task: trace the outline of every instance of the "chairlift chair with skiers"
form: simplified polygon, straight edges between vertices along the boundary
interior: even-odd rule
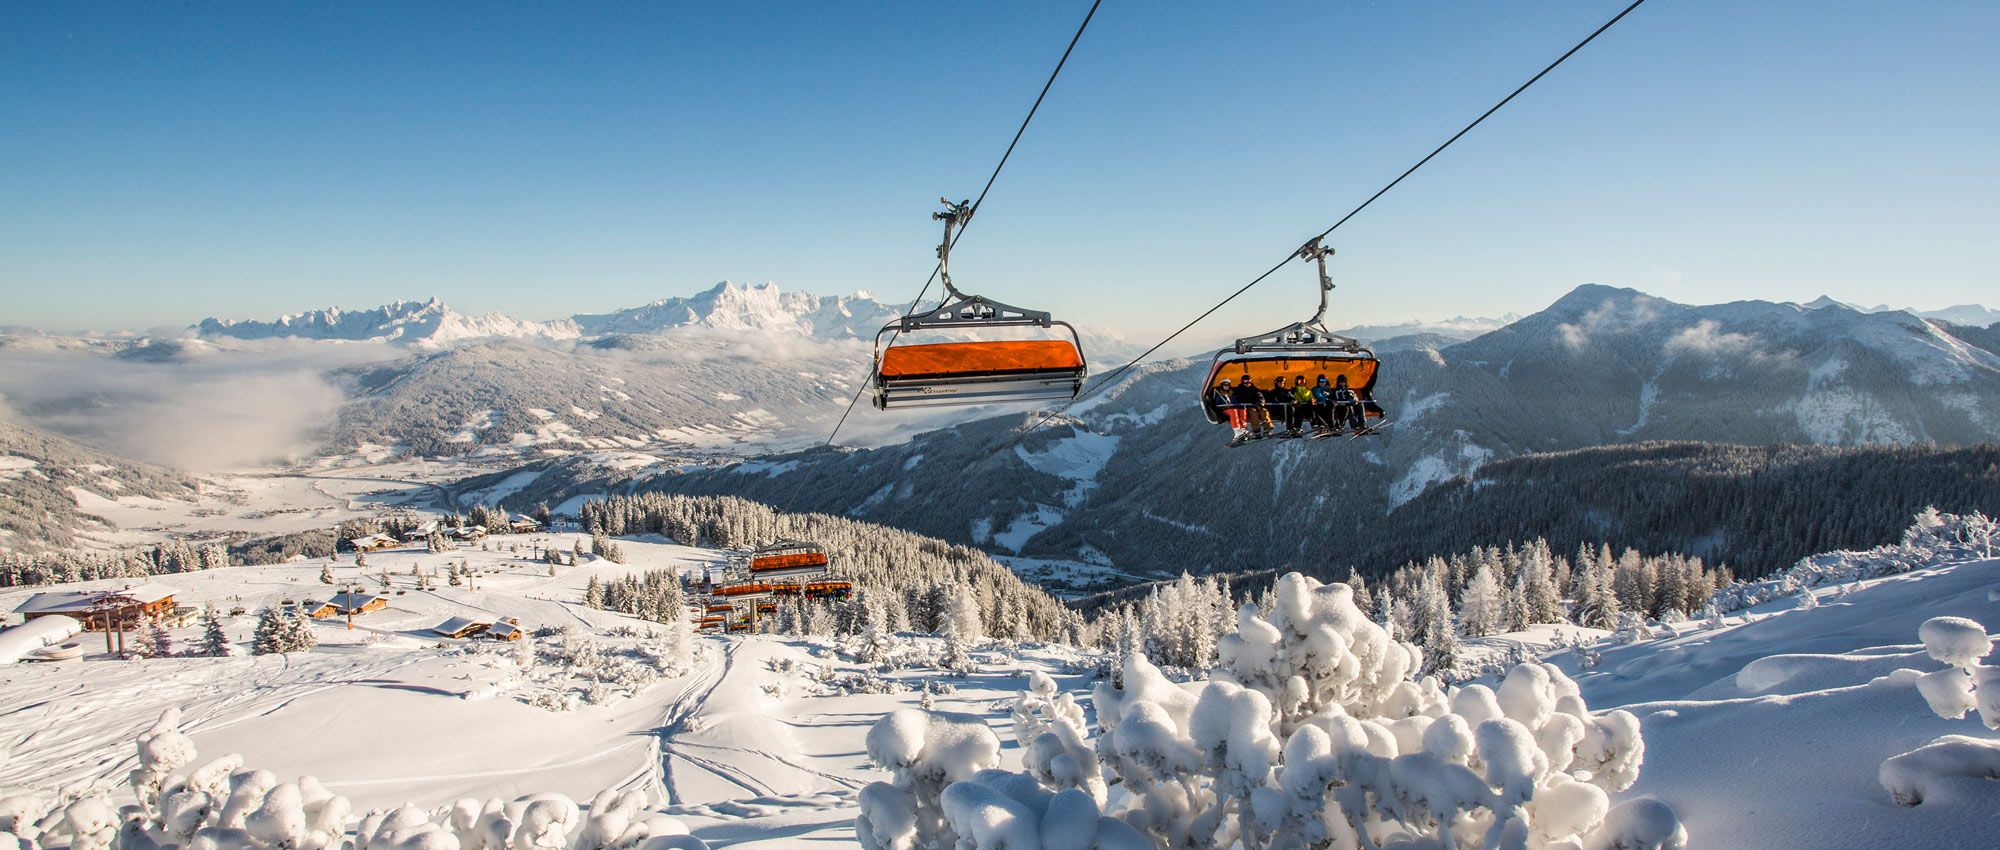
[[[1374,353],[1357,339],[1333,333],[1323,324],[1333,283],[1326,269],[1326,258],[1335,252],[1316,238],[1297,251],[1297,257],[1316,261],[1319,277],[1319,310],[1309,319],[1258,335],[1237,339],[1230,348],[1216,352],[1199,393],[1204,414],[1211,423],[1229,425],[1228,417],[1210,393],[1224,380],[1238,381],[1246,374],[1255,387],[1265,388],[1280,380],[1289,388],[1301,376],[1311,386],[1322,376],[1335,385],[1342,377],[1362,408],[1364,427],[1360,433],[1369,434],[1384,421],[1385,412],[1373,395],[1380,364]]]

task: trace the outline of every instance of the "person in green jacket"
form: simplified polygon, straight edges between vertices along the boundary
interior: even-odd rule
[[[1294,437],[1302,436],[1302,427],[1309,418],[1313,403],[1312,390],[1307,386],[1305,376],[1296,376],[1288,397],[1289,405],[1286,409],[1287,436]]]

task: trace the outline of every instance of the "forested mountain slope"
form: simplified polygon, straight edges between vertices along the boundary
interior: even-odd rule
[[[112,455],[62,438],[0,419],[0,550],[30,553],[74,547],[77,533],[106,522],[79,507],[78,491],[108,498],[131,496],[182,498],[195,496],[201,485],[192,475]]]
[[[539,478],[535,500],[625,488],[742,495],[793,509],[843,513],[1025,556],[1208,571],[1343,565],[1369,548],[1384,519],[1438,485],[1504,458],[1667,439],[1750,445],[1789,443],[1847,446],[1926,442],[1969,446],[2000,439],[2000,359],[1985,336],[1901,312],[1867,314],[1841,307],[1755,302],[1689,307],[1624,289],[1585,285],[1541,312],[1475,339],[1448,347],[1385,351],[1378,393],[1396,422],[1385,434],[1364,440],[1272,441],[1225,450],[1226,433],[1204,421],[1192,401],[1206,363],[1180,360],[1148,365],[1007,452],[1019,415],[960,426],[876,450],[827,452],[629,480],[613,475],[570,480],[557,468]]]
[[[1755,578],[1816,552],[1882,545],[1894,541],[1913,515],[1930,506],[1956,513],[2000,511],[2000,443],[1948,449],[1928,445],[1841,447],[1800,445],[1740,446],[1661,441],[1532,455],[1493,462],[1472,476],[1443,483],[1391,513],[1355,547],[1354,564],[1392,565],[1469,545],[1495,545],[1541,537],[1562,553],[1598,542],[1702,557],[1712,564],[1728,564],[1740,577]]]

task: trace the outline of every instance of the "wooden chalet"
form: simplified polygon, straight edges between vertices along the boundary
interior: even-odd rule
[[[34,594],[14,610],[29,621],[50,615],[64,615],[74,618],[90,631],[131,630],[142,624],[162,621],[172,616],[175,609],[174,599],[177,589],[159,583],[148,583],[124,588],[83,591],[55,591]]]
[[[313,619],[321,619],[333,616],[339,612],[331,602],[324,602],[308,599],[296,606],[300,614]]]
[[[324,616],[339,615],[359,615],[388,608],[389,598],[380,594],[341,592],[334,595],[324,606],[332,609],[331,613]],[[322,615],[312,614],[317,617]]]
[[[442,637],[457,639],[466,639],[487,632],[493,624],[464,617],[454,616],[449,618],[439,625],[431,629],[432,633]]]

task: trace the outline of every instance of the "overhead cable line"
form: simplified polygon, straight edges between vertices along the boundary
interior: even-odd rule
[[[1020,140],[1065,66],[1103,0],[1094,0],[1041,89],[1027,113],[1023,118],[981,190],[972,203],[950,242],[953,248],[962,237],[1011,157]],[[825,449],[830,447],[869,385],[869,378],[864,378],[851,396],[842,414],[820,447],[823,459]],[[904,316],[913,315],[937,279],[943,263],[940,258],[916,297],[904,312]],[[792,506],[817,468],[819,459],[815,459],[785,503],[788,509]],[[902,333],[898,330],[890,334],[890,344]]]
[[[1311,245],[1328,236],[1445,150],[1644,3],[1646,0],[1635,0],[1623,9],[1400,174],[1305,244]],[[1075,405],[1115,384],[1117,378],[1200,322],[1265,280],[1296,258],[1300,249],[1292,248],[1280,261],[1125,364],[1115,369],[1092,387],[1019,432],[1015,438],[1016,445],[1026,436],[1069,410]]]

